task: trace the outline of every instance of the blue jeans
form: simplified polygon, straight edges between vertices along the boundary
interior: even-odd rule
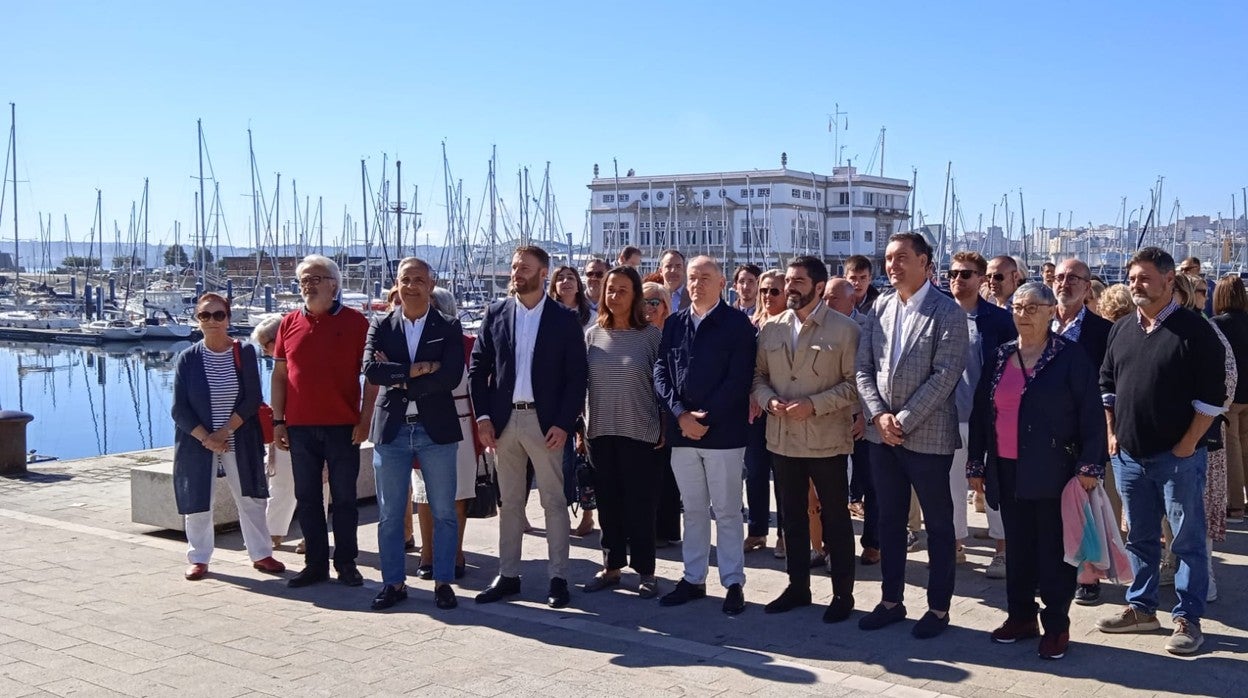
[[[1187,458],[1180,458],[1168,452],[1138,459],[1121,449],[1112,459],[1114,473],[1129,527],[1126,546],[1135,578],[1126,592],[1126,601],[1141,612],[1155,613],[1159,605],[1158,589],[1161,554],[1161,517],[1166,516],[1175,535],[1170,549],[1180,562],[1174,579],[1178,602],[1171,614],[1198,623],[1203,616],[1209,579],[1206,541],[1206,518],[1203,495],[1206,480],[1207,452],[1203,447]]]
[[[457,443],[437,444],[432,441],[420,423],[401,425],[395,439],[389,443],[376,445],[375,449],[381,460],[374,459],[376,489],[379,509],[378,542],[383,583],[397,585],[405,582],[405,553],[404,522],[410,489],[413,458],[418,458],[433,519],[433,574],[435,582],[451,582],[454,577],[454,566],[458,544],[458,522],[455,505],[457,485]]]

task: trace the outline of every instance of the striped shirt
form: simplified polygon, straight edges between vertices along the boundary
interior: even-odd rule
[[[594,325],[586,333],[588,366],[587,433],[589,438],[604,436],[621,436],[652,444],[657,443],[660,437],[660,410],[653,384],[653,368],[657,360],[662,332],[652,325],[642,329],[607,329]]]
[[[226,425],[234,409],[239,390],[238,369],[235,365],[233,346],[224,352],[214,352],[205,345],[203,353],[204,369],[211,397],[212,413],[211,431],[215,431]],[[229,439],[229,450],[234,451],[234,441],[232,435]]]

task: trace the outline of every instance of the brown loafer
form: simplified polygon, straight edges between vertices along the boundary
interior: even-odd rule
[[[184,573],[185,580],[196,581],[203,579],[208,573],[208,565],[203,563],[195,563],[188,566]]]
[[[271,556],[253,562],[253,568],[269,574],[280,574],[286,570],[285,565],[279,561],[276,560]]]
[[[865,565],[872,565],[880,563],[881,555],[879,549],[871,547],[864,548],[860,558],[860,564]]]

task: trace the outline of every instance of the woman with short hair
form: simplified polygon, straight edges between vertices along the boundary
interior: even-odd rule
[[[1082,347],[1051,332],[1057,301],[1051,289],[1038,281],[1020,286],[1012,297],[1012,313],[1019,337],[1000,346],[981,374],[969,423],[967,475],[976,492],[985,492],[988,505],[999,508],[1012,553],[1006,558],[1007,618],[991,635],[993,641],[1006,644],[1039,636],[1038,611],[1044,632],[1039,649],[1041,659],[1059,659],[1065,655],[1069,641],[1069,607],[1075,596],[1077,569],[1064,561],[1061,493],[1074,476],[1087,491],[1096,488],[1108,457],[1106,432],[1095,367]],[[1041,611],[1035,601],[1037,589],[1045,607]]]
[[[183,576],[192,582],[206,577],[214,546],[213,498],[216,478],[224,478],[236,504],[245,546],[255,569],[272,574],[282,573],[286,566],[272,557],[273,546],[265,519],[267,488],[262,431],[257,414],[262,399],[257,359],[254,348],[235,342],[228,334],[231,314],[230,301],[217,293],[206,293],[199,298],[194,312],[204,338],[179,354],[175,365],[172,415],[175,425],[173,464],[173,482],[178,510],[185,518],[189,565]]]
[[[1125,284],[1117,283],[1106,288],[1097,304],[1097,311],[1100,316],[1110,322],[1114,322],[1132,312],[1135,307],[1129,290]]]

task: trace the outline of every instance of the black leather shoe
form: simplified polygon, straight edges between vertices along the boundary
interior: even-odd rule
[[[385,610],[408,598],[408,593],[405,585],[400,586],[388,584],[383,586],[381,590],[373,600],[371,604],[371,610]]]
[[[741,613],[745,610],[745,603],[741,584],[732,584],[728,589],[722,608],[723,613],[730,615],[737,615]]]
[[[861,618],[859,622],[859,628],[863,630],[876,630],[906,619],[906,610],[903,604],[897,604],[891,608],[886,608],[881,602],[873,610]]]
[[[843,621],[847,619],[854,608],[855,603],[853,596],[834,596],[823,615],[823,621],[827,623],[834,623]]]
[[[912,635],[919,639],[928,639],[933,638],[941,634],[948,626],[950,621],[948,612],[942,617],[938,617],[935,613],[929,610],[920,619],[912,629]]]
[[[290,588],[300,588],[327,581],[329,577],[328,572],[323,570],[315,570],[309,567],[307,567],[288,580],[287,585]]]
[[[700,584],[696,585],[687,581],[682,578],[673,590],[660,599],[660,605],[665,606],[678,606],[693,600],[704,598],[706,594],[705,584]]]
[[[475,598],[476,603],[489,603],[498,601],[508,596],[520,593],[520,577],[505,577],[500,575],[494,579],[488,587],[478,594]]]
[[[434,595],[437,608],[445,610],[456,608],[458,604],[457,599],[450,585],[448,584],[442,584],[435,587]]]
[[[431,580],[433,577],[433,565],[422,565],[418,567],[416,576],[422,580]]]
[[[785,588],[781,595],[764,607],[764,613],[771,614],[782,613],[811,604],[811,594],[809,588],[802,589],[790,585]]]
[[[555,577],[550,580],[550,586],[547,601],[547,605],[552,608],[565,608],[570,602],[570,598],[567,581],[562,578]]]
[[[356,566],[353,564],[338,569],[337,574],[339,582],[345,586],[354,587],[363,585],[363,577]]]

